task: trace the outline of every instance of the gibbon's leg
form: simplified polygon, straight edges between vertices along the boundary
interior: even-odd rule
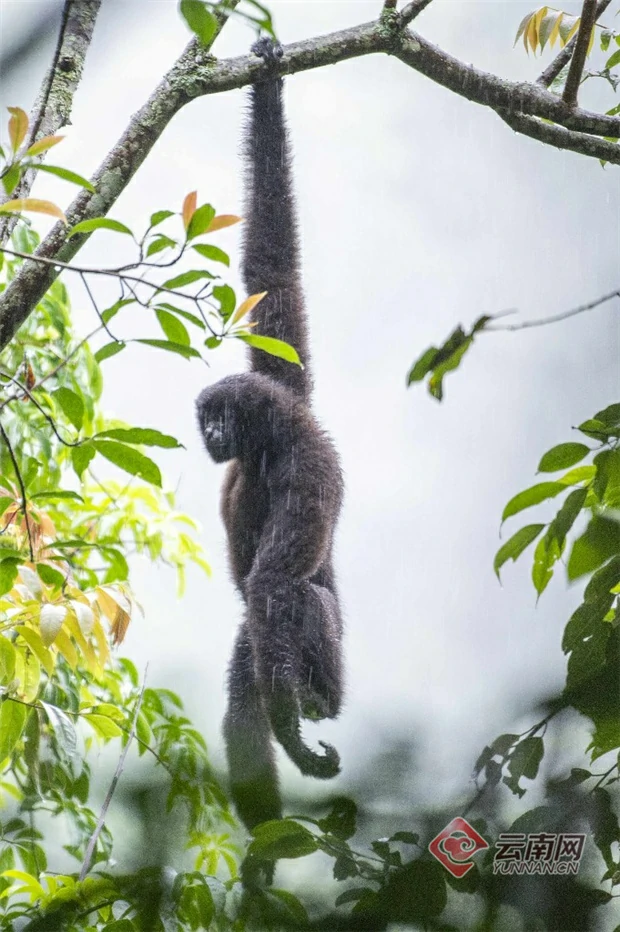
[[[271,727],[256,681],[252,646],[246,621],[238,631],[229,671],[228,684],[229,698],[223,729],[225,738],[231,785],[232,796],[240,816],[246,826],[251,829],[260,822],[281,818],[282,813],[278,785],[278,780],[271,738]]]
[[[326,718],[335,718],[340,712],[343,692],[342,629],[336,597],[328,588],[310,583],[302,629],[299,698],[302,717],[316,721]]]
[[[312,603],[312,586],[308,578],[313,574],[324,555],[324,537],[330,533],[330,528],[325,529],[319,520],[312,521],[311,510],[304,514],[304,523],[300,525],[299,518],[283,508],[277,510],[265,527],[252,570],[245,584],[248,608],[248,627],[253,646],[259,688],[276,738],[302,773],[320,778],[331,778],[339,772],[339,758],[336,749],[322,742],[325,753],[321,756],[305,745],[301,736],[299,720],[299,695],[302,690],[302,648],[304,620]]]

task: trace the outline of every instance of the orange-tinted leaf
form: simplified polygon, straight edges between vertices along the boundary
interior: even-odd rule
[[[59,218],[67,225],[67,219],[65,215],[59,207],[50,201],[33,198],[17,198],[9,201],[0,206],[0,213],[25,212],[34,212],[46,214]]]
[[[241,222],[242,218],[235,215],[218,215],[213,218],[206,231],[208,233],[216,231],[223,228],[228,227]]]
[[[231,319],[230,326],[232,326],[247,314],[251,312],[256,305],[266,296],[267,292],[264,292],[252,295],[245,299],[237,309]]]
[[[113,645],[116,645],[122,643],[124,639],[131,620],[130,616],[119,607],[116,617],[110,625]]]
[[[24,140],[28,131],[29,121],[27,114],[20,108],[16,107],[9,107],[8,110],[12,114],[9,120],[8,129],[12,147],[15,154]]]
[[[59,136],[47,136],[42,138],[29,147],[26,154],[32,156],[40,154],[43,152],[48,150],[62,141],[66,137],[58,135]]]
[[[190,193],[185,197],[183,205],[182,214],[184,229],[187,231],[192,217],[196,210],[197,206],[197,192],[195,191]]]

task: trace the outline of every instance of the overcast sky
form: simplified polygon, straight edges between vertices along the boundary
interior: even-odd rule
[[[558,573],[537,607],[529,578],[530,558],[505,567],[501,589],[492,568],[502,507],[514,493],[532,484],[541,452],[574,436],[570,429],[618,397],[619,302],[549,329],[482,336],[458,372],[447,377],[441,406],[421,388],[405,390],[407,368],[425,348],[481,315],[516,307],[525,319],[559,313],[618,286],[619,186],[616,169],[518,137],[492,113],[451,94],[396,61],[377,55],[294,76],[286,82],[286,101],[294,150],[318,415],[336,440],[346,472],[346,502],[338,534],[336,561],[347,625],[347,705],[339,721],[307,729],[308,737],[332,740],[341,751],[345,782],[388,736],[417,737],[421,742],[422,792],[429,798],[464,782],[483,743],[511,727],[526,704],[562,684],[566,664],[560,648],[562,629],[580,594]],[[211,369],[138,346],[105,363],[105,410],[136,425],[153,426],[180,437],[188,451],[162,457],[182,508],[197,518],[214,573],[211,581],[192,571],[184,599],[176,600],[174,573],[137,561],[132,579],[147,618],[136,617],[123,650],[140,665],[150,660],[149,683],[179,690],[217,758],[223,748],[218,726],[224,709],[224,676],[241,607],[228,576],[218,505],[222,468],[208,462],[194,425],[194,399],[203,385],[244,367],[244,353],[227,344],[210,357]],[[56,160],[88,176],[189,38],[173,0],[105,0],[69,132]],[[239,212],[242,192],[238,146],[246,93],[233,92],[196,101],[176,117],[110,215],[140,230],[155,208],[179,209],[183,196],[194,188],[222,212]],[[513,46],[515,30],[532,2],[435,2],[415,23],[421,34],[465,61],[513,79],[533,79],[544,65]],[[286,43],[370,20],[381,2],[271,2],[279,37]],[[37,58],[1,81],[2,104],[29,108],[55,38],[51,37]],[[26,19],[41,14],[46,3],[2,0],[0,42],[9,46]],[[97,233],[79,256],[82,262],[103,265],[123,256],[115,239]],[[221,56],[245,53],[253,37],[239,21],[228,28],[215,50]],[[67,206],[74,190],[46,177],[35,191]],[[217,241],[233,257],[233,284],[238,284],[239,235],[237,229],[219,233]],[[591,107],[611,107],[609,92],[587,85],[584,98]],[[82,293],[71,289],[81,327],[93,326]]]

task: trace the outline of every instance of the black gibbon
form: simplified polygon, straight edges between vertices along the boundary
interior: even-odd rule
[[[340,771],[337,749],[321,741],[323,754],[305,745],[300,729],[300,718],[316,720],[338,716],[342,700],[342,622],[332,563],[333,535],[343,496],[342,476],[335,448],[310,411],[311,380],[309,375],[307,323],[299,269],[299,249],[288,142],[282,102],[283,83],[270,66],[283,51],[265,38],[251,48],[265,61],[265,72],[251,88],[251,108],[245,135],[246,191],[243,275],[248,294],[268,292],[252,313],[257,333],[286,341],[298,350],[304,369],[252,347],[250,373],[230,376],[203,390],[196,402],[199,426],[207,452],[215,462],[230,461],[223,488],[221,511],[227,534],[232,576],[246,604],[245,618],[239,630],[229,670],[229,698],[224,727],[233,798],[243,822],[250,828],[260,822],[282,816],[272,739],[273,735],[303,774],[329,779]]]

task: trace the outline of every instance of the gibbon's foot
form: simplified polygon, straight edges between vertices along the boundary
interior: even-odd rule
[[[261,58],[267,63],[276,63],[283,57],[283,49],[280,43],[268,36],[265,36],[258,39],[251,47],[251,51],[256,55]]]

